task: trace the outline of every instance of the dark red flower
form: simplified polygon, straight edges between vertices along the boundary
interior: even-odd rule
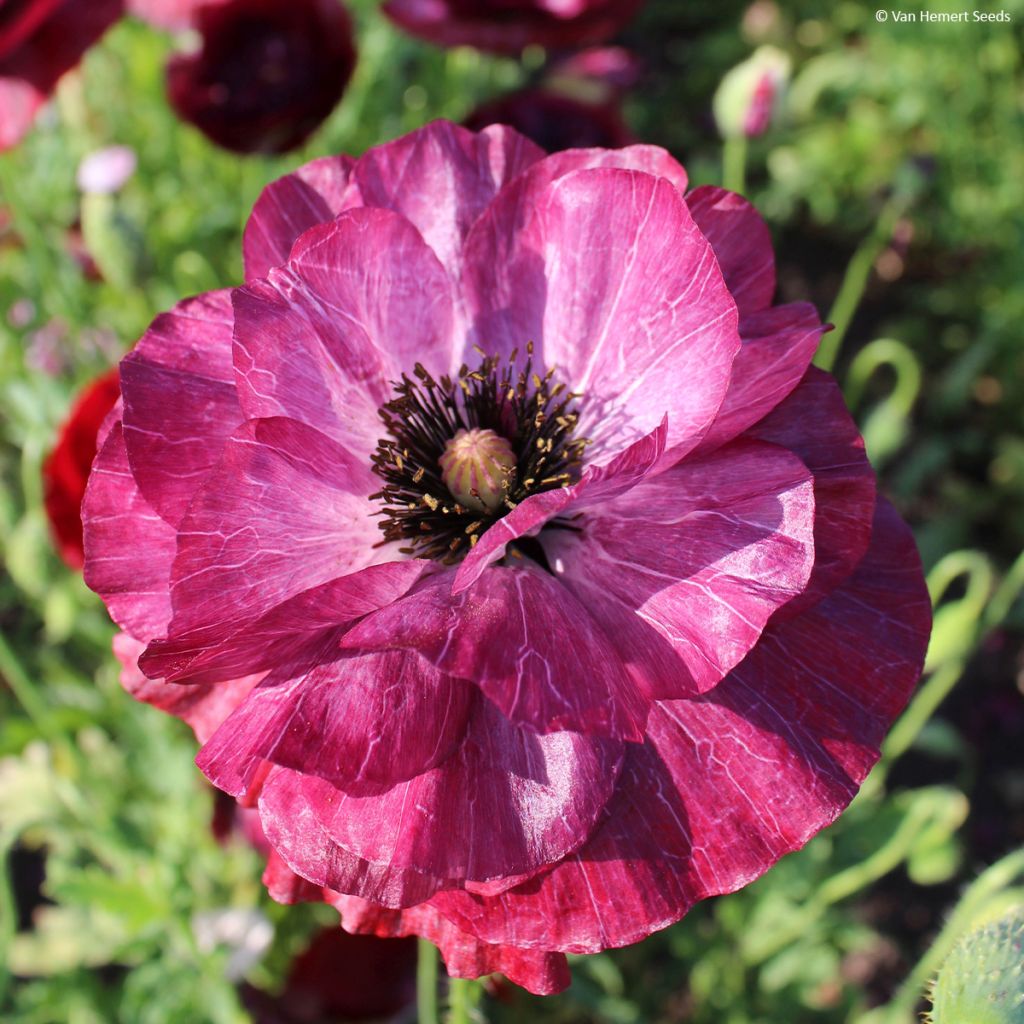
[[[384,12],[405,30],[430,42],[445,46],[467,45],[494,52],[514,54],[531,44],[549,47],[573,47],[591,45],[605,40],[621,29],[641,7],[643,0],[386,0]]]
[[[29,128],[38,109],[53,90],[59,78],[78,63],[84,54],[123,13],[124,0],[0,0],[0,151],[18,142]]]
[[[931,615],[911,533],[882,498],[835,381],[809,366],[823,327],[809,304],[774,305],[775,264],[767,227],[745,199],[717,188],[688,189],[684,168],[657,147],[573,150],[550,156],[507,127],[474,133],[440,122],[362,155],[319,160],[267,187],[245,231],[246,285],[189,300],[157,319],[122,365],[123,408],[97,457],[85,502],[87,579],[125,632],[117,647],[136,695],[190,721],[204,743],[198,762],[214,784],[256,808],[272,851],[265,879],[275,899],[329,898],[349,932],[425,936],[440,946],[452,976],[499,972],[536,992],[555,992],[569,981],[565,955],[629,944],[680,918],[696,900],[741,887],[834,819],[855,793],[920,672]]]
[[[465,120],[465,126],[473,130],[480,130],[491,124],[508,124],[550,153],[571,148],[618,148],[629,144],[634,140],[623,120],[617,100],[597,103],[586,102],[544,89],[528,89],[498,98],[475,109]]]
[[[335,0],[234,0],[200,7],[193,16],[203,43],[197,53],[174,55],[167,67],[168,98],[177,113],[216,143],[235,152],[284,152],[300,144],[325,120],[340,99],[356,63],[351,24],[343,7]]]
[[[72,568],[81,568],[84,560],[81,507],[91,466],[97,450],[97,437],[104,420],[119,398],[118,370],[114,369],[99,377],[84,389],[74,404],[67,419],[61,428],[57,444],[43,464],[44,504],[58,551],[65,562]]]

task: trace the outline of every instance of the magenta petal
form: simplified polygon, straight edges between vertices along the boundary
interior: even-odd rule
[[[594,613],[604,632],[627,642],[619,644],[623,658],[642,658],[650,647],[659,668],[634,662],[647,691],[662,699],[700,693],[716,685],[753,648],[772,613],[802,591],[814,565],[814,495],[812,475],[798,457],[781,448],[743,440],[701,458],[690,458],[587,514],[581,536],[554,530],[544,547],[566,586]],[[621,624],[631,614],[656,633],[676,652],[675,671],[665,679],[662,647],[654,638],[638,649],[636,627]]]
[[[464,730],[473,694],[471,684],[443,675],[414,653],[398,651],[338,658],[336,643],[326,633],[318,657],[308,671],[274,673],[253,691],[201,752],[196,761],[214,784],[235,796],[247,790],[262,760],[327,780],[350,791],[356,784],[395,785],[440,765],[453,751]],[[316,744],[308,742],[315,733]]]
[[[534,342],[544,366],[553,368],[573,390],[582,393],[580,433],[596,440],[590,457],[603,463],[668,417],[667,455],[677,459],[694,447],[715,416],[728,387],[732,363],[740,345],[735,305],[721,276],[711,246],[696,227],[678,191],[666,180],[639,172],[605,168],[572,172],[551,183],[540,165],[506,188],[478,221],[466,242],[466,270],[463,285],[477,343],[498,354]]]
[[[153,641],[142,662],[149,673],[178,681],[209,682],[276,666],[302,663],[313,649],[321,645],[324,631],[333,631],[391,602],[404,594],[430,563],[410,560],[374,565],[302,592],[224,637],[213,636],[208,639],[188,634],[174,639]]]
[[[552,154],[539,163],[530,175],[538,182],[545,180],[551,182],[573,171],[600,168],[613,168],[638,171],[667,179],[682,195],[686,191],[688,179],[685,169],[663,148],[651,145],[639,144],[615,149],[591,148],[576,148]]]
[[[825,329],[814,307],[807,303],[794,303],[763,310],[746,316],[740,322],[741,349],[735,360],[729,388],[715,421],[701,442],[699,450],[708,451],[732,439],[772,411],[797,387],[808,368]]]
[[[409,781],[356,796],[321,779],[277,768],[267,779],[260,799],[261,817],[271,843],[301,876],[333,888],[330,870],[335,845],[374,866],[393,872],[415,871],[436,879],[435,890],[447,879],[484,881],[533,872],[560,859],[584,843],[612,793],[622,756],[622,744],[565,731],[542,735],[514,726],[489,702],[478,697],[470,714],[464,741],[444,763]],[[378,902],[388,902],[359,888],[347,890]]]
[[[309,589],[365,567],[378,553],[371,548],[379,536],[368,497],[376,483],[367,466],[322,433],[291,419],[248,420],[227,440],[221,460],[200,489],[179,528],[170,590],[174,612],[168,639],[191,642],[197,654],[213,643],[235,635],[240,627]],[[143,669],[152,671],[144,659]]]
[[[232,312],[229,291],[208,293],[179,303],[171,312],[160,315],[120,365],[124,431],[130,465],[144,497],[172,525],[177,525],[197,488],[219,457],[225,440],[243,419],[234,385],[232,362]]]
[[[243,700],[261,678],[261,674],[253,674],[241,678],[222,681],[214,685],[185,686],[147,678],[138,668],[138,659],[146,645],[124,632],[115,635],[113,642],[114,653],[122,665],[120,684],[135,698],[185,721],[193,730],[200,743],[205,743]]]
[[[345,635],[341,646],[354,650],[412,648],[451,675],[473,680],[511,721],[542,733],[569,728],[589,735],[641,740],[649,702],[624,669],[613,639],[605,635],[569,590],[549,574],[524,559],[520,567],[486,569],[469,589],[458,595],[451,594],[451,574],[443,575],[363,620]]]
[[[335,221],[307,231],[294,245],[288,264],[271,270],[267,279],[234,291],[235,358],[240,400],[248,417],[285,416],[300,420],[337,439],[367,462],[381,431],[377,408],[393,397],[392,381],[421,361],[432,373],[444,373],[451,368],[453,318],[452,289],[444,269],[408,220],[388,211],[356,208],[344,212]]]
[[[812,367],[789,397],[770,414],[749,430],[747,435],[782,446],[799,455],[814,475],[815,515],[815,565],[806,589],[780,612],[782,619],[797,615],[821,599],[846,578],[869,549],[876,498],[876,479],[864,450],[864,442],[847,409],[839,386],[831,376]]]
[[[463,241],[475,220],[503,187],[545,155],[543,150],[507,126],[492,126],[477,134],[452,123],[439,121],[370,150],[356,164],[354,175],[364,205],[396,211],[413,224],[454,279],[458,279]]]
[[[243,240],[243,255],[246,281],[267,277],[271,269],[285,263],[297,238],[311,227],[330,221],[347,206],[360,205],[357,190],[349,187],[354,159],[343,155],[320,158],[269,184],[261,194],[246,225]]]
[[[171,614],[168,583],[175,547],[175,532],[150,506],[140,492],[129,466],[120,422],[112,427],[95,460],[82,505],[85,558],[84,574],[87,585],[102,597],[112,618],[129,633],[145,641],[163,634]]]
[[[667,434],[667,417],[659,427],[627,448],[606,465],[587,468],[579,483],[534,495],[521,502],[515,509],[488,528],[460,565],[452,589],[455,594],[461,593],[477,580],[487,566],[504,555],[508,544],[522,536],[537,532],[543,524],[563,511],[569,514],[606,502],[630,489],[654,469],[663,456]]]
[[[476,978],[496,972],[504,975],[511,981],[538,995],[554,994],[565,989],[571,980],[566,959],[563,954],[487,944],[460,930],[428,904],[397,910],[381,907],[357,897],[328,892],[326,899],[341,913],[343,928],[354,934],[367,934],[388,938],[412,935],[422,936],[439,947],[450,977]]]
[[[829,597],[796,619],[771,626],[750,656],[715,690],[696,701],[672,701],[652,712],[647,747],[630,747],[619,787],[603,823],[585,848],[550,872],[502,895],[483,898],[456,892],[439,893],[431,902],[448,918],[483,941],[570,952],[588,952],[629,944],[679,919],[696,900],[737,889],[761,874],[781,856],[798,848],[842,811],[878,756],[878,745],[908,698],[920,673],[930,625],[930,605],[912,536],[890,505],[879,503],[871,547],[857,571]]]
[[[741,318],[770,306],[775,290],[775,265],[770,233],[762,217],[752,205],[741,196],[715,186],[700,186],[687,195],[686,202],[695,222],[712,246],[728,287],[734,298]]]

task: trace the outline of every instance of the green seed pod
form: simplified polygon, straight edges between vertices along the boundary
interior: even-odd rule
[[[1024,907],[1017,907],[1005,916],[962,937],[941,966],[931,992],[933,1007],[930,1018],[931,1024],[1024,1024]]]

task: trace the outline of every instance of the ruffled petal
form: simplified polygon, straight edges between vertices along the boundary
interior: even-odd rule
[[[771,304],[775,289],[775,263],[770,233],[762,217],[746,199],[724,189],[712,186],[700,186],[686,196],[686,203],[698,227],[711,244],[728,287],[734,298],[741,318],[766,308]]]
[[[342,658],[337,650],[337,636],[327,633],[309,667],[296,673],[276,671],[253,691],[199,754],[197,763],[213,784],[235,796],[247,790],[262,760],[327,780],[346,789],[359,788],[359,784],[390,785],[410,779],[441,764],[453,752],[464,731],[473,695],[472,685],[440,673],[417,655],[398,651]]]
[[[206,639],[191,634],[152,642],[144,660],[148,672],[180,682],[210,682],[261,669],[305,663],[315,649],[320,647],[323,634],[353,621],[401,597],[431,563],[419,560],[408,560],[374,565],[304,591],[272,608],[254,621],[244,623],[236,630],[220,635],[215,631]]]
[[[492,126],[477,134],[450,122],[437,121],[388,143],[371,149],[356,163],[354,178],[364,205],[396,211],[415,226],[455,281],[459,276],[462,245],[473,223],[500,190],[517,176],[546,155],[542,149],[507,126]]]
[[[152,508],[142,495],[130,470],[120,422],[111,428],[94,462],[82,507],[85,558],[84,575],[87,585],[102,597],[112,618],[123,630],[144,641],[162,635],[171,616],[168,582],[175,551],[175,531]]]
[[[600,828],[584,848],[549,872],[499,896],[481,897],[459,892],[441,892],[430,902],[459,927],[490,943],[514,942],[522,947],[585,953],[632,943],[681,918],[695,901],[741,888],[836,818],[852,797],[878,755],[878,746],[919,678],[930,627],[930,605],[912,535],[890,505],[879,502],[870,551],[853,576],[803,616],[771,626],[749,657],[715,690],[694,701],[669,701],[652,712],[647,746],[630,746],[617,793]]]
[[[612,792],[622,756],[622,744],[562,731],[541,736],[512,725],[491,703],[478,697],[474,702],[462,744],[442,765],[406,782],[353,796],[323,780],[277,767],[268,777],[260,797],[260,816],[269,841],[295,871],[311,881],[388,905],[413,905],[441,888],[535,872],[567,855],[585,842]],[[339,849],[390,875],[387,894],[337,875]],[[416,872],[427,886],[419,892],[409,882],[408,873]]]
[[[327,892],[324,897],[341,913],[343,927],[351,933],[375,935],[382,938],[393,938],[412,935],[422,936],[438,946],[450,977],[476,978],[493,973],[501,973],[514,983],[537,995],[555,994],[567,988],[571,980],[566,957],[561,954],[483,943],[458,928],[426,903],[399,911],[382,907],[356,897]]]
[[[214,685],[181,685],[147,678],[138,668],[138,659],[146,645],[124,632],[114,635],[113,651],[123,667],[119,679],[124,689],[134,697],[186,722],[193,730],[200,743],[205,743],[262,678],[262,673],[221,681]]]
[[[243,257],[246,281],[267,277],[271,269],[287,262],[293,245],[300,235],[314,226],[329,222],[347,207],[361,205],[357,189],[350,185],[354,160],[346,155],[322,157],[269,184],[260,195],[247,222],[243,237]]]
[[[229,439],[220,462],[199,491],[180,526],[171,578],[171,597],[174,613],[168,632],[177,653],[200,653],[214,643],[233,637],[244,624],[252,622],[290,598],[388,557],[372,548],[379,535],[367,497],[376,480],[365,465],[325,435],[297,421],[279,418],[247,421]],[[155,671],[144,658],[141,665],[146,672]]]
[[[868,549],[871,539],[876,500],[876,479],[864,449],[864,442],[847,409],[838,384],[829,374],[812,367],[789,398],[748,431],[748,436],[777,444],[797,454],[814,475],[815,522],[814,527],[815,561],[811,577],[802,593],[778,612],[781,619],[798,615],[828,594],[851,573]]]
[[[474,681],[509,720],[542,734],[569,728],[588,735],[641,740],[649,702],[626,672],[614,640],[603,632],[580,602],[557,579],[528,560],[512,568],[487,568],[470,588],[457,596],[451,592],[451,574],[438,575],[410,594],[362,620],[342,638],[342,646],[351,650],[413,649],[445,672]]]
[[[377,408],[393,397],[391,384],[420,361],[435,375],[451,369],[453,311],[451,285],[444,270],[412,225],[402,217],[385,210],[351,209],[332,222],[307,231],[294,246],[288,264],[271,270],[267,279],[234,291],[235,359],[241,405],[249,417],[286,416],[303,422],[335,438],[368,463],[381,431]]]
[[[157,512],[174,527],[178,524],[201,482],[216,463],[227,438],[243,419],[236,392],[232,364],[232,314],[229,290],[208,293],[179,303],[171,312],[159,315],[120,367],[124,407],[123,422],[129,461],[141,492]]]
[[[542,180],[552,182],[574,171],[601,168],[613,168],[638,171],[667,179],[681,194],[685,193],[688,183],[688,178],[685,169],[668,151],[660,147],[646,144],[638,144],[615,149],[593,148],[574,148],[549,155],[533,169],[531,176],[538,183]]]
[[[794,303],[749,314],[740,322],[741,348],[733,365],[733,372],[728,391],[713,424],[702,440],[698,450],[709,451],[732,439],[767,415],[790,395],[801,381],[810,364],[825,329],[814,307],[807,303]]]
[[[694,447],[709,427],[725,395],[734,358],[740,346],[735,305],[718,268],[712,248],[695,225],[678,191],[666,180],[645,173],[607,168],[571,172],[551,183],[540,165],[505,189],[482,216],[467,239],[463,288],[473,323],[472,341],[491,353],[504,354],[534,341],[540,362],[581,395],[579,433],[594,439],[590,461],[606,462],[668,417],[667,459],[676,460]]]
[[[713,688],[753,647],[773,613],[805,588],[814,560],[814,492],[812,474],[799,458],[781,448],[743,439],[704,458],[690,458],[660,475],[648,478],[626,494],[590,511],[581,524],[581,534],[553,530],[543,541],[556,573],[614,642],[648,693],[660,699],[692,695]],[[628,618],[635,617],[660,637],[646,637]],[[662,640],[673,650],[675,663],[665,661]]]

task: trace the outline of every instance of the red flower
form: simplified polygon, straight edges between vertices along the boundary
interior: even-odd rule
[[[294,959],[283,992],[274,998],[250,988],[242,994],[257,1024],[339,1024],[345,1021],[382,1020],[393,1016],[411,1003],[415,994],[416,942],[411,939],[387,939],[351,934],[336,926],[316,933],[308,948]]]
[[[170,30],[182,30],[191,27],[196,12],[200,7],[228,2],[226,0],[126,0],[129,13],[159,28]]]
[[[199,7],[193,18],[203,42],[198,53],[173,56],[167,68],[168,97],[176,112],[217,144],[237,152],[284,152],[302,143],[332,111],[344,91],[356,62],[350,20],[337,0],[234,0]]]
[[[549,156],[508,128],[473,133],[440,122],[353,159],[321,159],[267,188],[245,231],[246,286],[189,300],[158,319],[121,366],[124,407],[97,460],[86,500],[86,578],[128,634],[118,645],[129,672],[140,649],[137,695],[192,721],[204,743],[198,763],[217,786],[256,807],[273,852],[265,879],[276,898],[292,899],[326,890],[349,931],[425,935],[439,944],[453,976],[500,971],[534,991],[553,992],[568,982],[565,954],[629,944],[680,918],[696,900],[744,885],[835,818],[856,791],[920,672],[931,612],[911,534],[876,490],[861,440],[832,379],[808,366],[823,328],[808,304],[773,305],[774,263],[767,228],[745,199],[712,187],[687,192],[684,169],[656,147],[575,150]]]
[[[118,370],[114,369],[99,377],[84,389],[76,401],[60,431],[57,444],[43,465],[44,504],[59,554],[71,568],[81,568],[84,560],[81,508],[90,469],[97,450],[97,436],[104,421],[119,398]]]
[[[413,35],[443,46],[468,45],[494,52],[515,54],[530,44],[552,47],[570,47],[590,45],[605,40],[621,29],[640,8],[643,0],[387,0],[383,10],[395,22]]]
[[[0,0],[0,151],[17,143],[29,128],[38,109],[49,95],[62,75],[78,63],[84,54],[123,13],[124,0]]]

